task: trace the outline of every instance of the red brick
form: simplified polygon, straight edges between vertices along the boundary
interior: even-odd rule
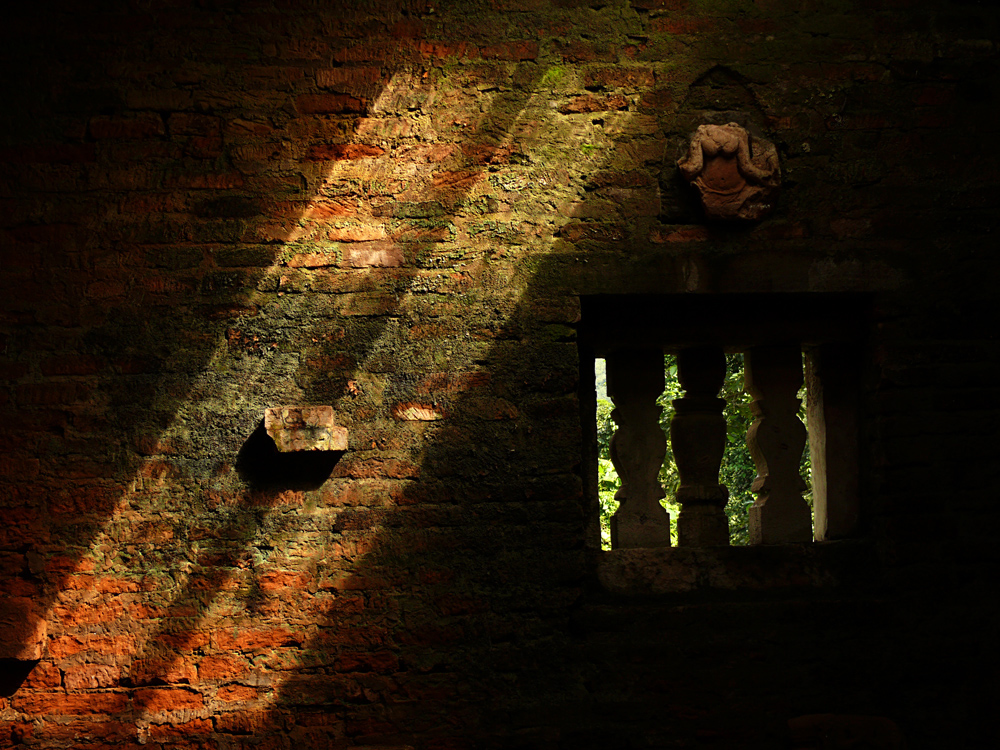
[[[372,671],[377,672],[393,672],[399,668],[398,658],[390,651],[381,650],[372,652],[365,651],[357,652],[345,652],[338,657],[336,664],[336,670],[342,672]]]
[[[382,83],[382,73],[380,67],[341,67],[337,68],[320,70],[316,72],[317,85],[323,88],[329,88],[339,93],[362,95]]]
[[[478,48],[474,45],[464,42],[451,42],[424,40],[417,40],[416,45],[416,50],[419,55],[426,58],[434,58],[441,60],[450,58],[457,59],[477,56]]]
[[[326,238],[333,242],[366,242],[385,239],[386,235],[385,227],[381,224],[366,223],[368,224],[354,224],[330,228],[326,233]]]
[[[45,721],[37,728],[37,736],[44,738],[47,747],[70,748],[77,750],[111,750],[130,745],[129,740],[134,740],[136,733],[135,724],[111,720],[99,714],[93,716],[85,715],[83,719],[73,720]],[[85,740],[103,740],[99,745]]]
[[[628,103],[624,96],[616,95],[605,97],[595,97],[586,95],[577,97],[558,109],[560,113],[567,114],[590,113],[604,111],[614,111],[627,109]]]
[[[655,243],[666,243],[700,241],[706,241],[709,237],[709,233],[707,227],[697,226],[692,227],[684,227],[675,229],[667,227],[655,228],[651,233],[650,240]]]
[[[12,479],[21,480],[31,479],[38,476],[40,472],[40,461],[36,458],[27,458],[12,456],[0,456],[0,477],[7,477]],[[6,520],[9,524],[11,520],[9,516]]]
[[[214,638],[218,648],[225,651],[258,651],[283,646],[300,646],[303,641],[303,636],[287,629],[281,628],[262,630],[219,631]]]
[[[107,512],[115,504],[119,493],[106,487],[95,487],[82,486],[54,493],[49,497],[48,510],[54,516],[79,515],[96,513],[101,514]]]
[[[127,287],[124,281],[109,280],[99,280],[91,283],[87,285],[86,290],[87,297],[94,299],[102,299],[122,298],[127,295],[128,291]]]
[[[409,402],[399,402],[393,408],[392,413],[395,418],[402,421],[433,421],[443,419],[447,417],[447,411],[442,407],[433,403]]]
[[[0,362],[0,380],[19,380],[28,374],[28,366],[17,362]]]
[[[645,88],[653,86],[655,82],[655,76],[652,70],[638,67],[616,66],[614,67],[604,67],[587,71],[584,75],[584,85],[588,87],[613,88]]]
[[[383,62],[391,58],[399,52],[399,43],[394,40],[372,40],[361,42],[345,48],[335,49],[333,59],[338,62]]]
[[[914,103],[919,106],[942,106],[947,105],[953,102],[955,94],[954,89],[950,87],[934,86],[927,86],[921,90]]]
[[[41,364],[42,374],[46,376],[57,376],[90,375],[100,372],[104,366],[103,360],[99,357],[88,355],[64,355],[43,360]]]
[[[117,686],[120,675],[120,668],[106,665],[86,664],[78,666],[65,668],[64,682],[66,689],[75,690]]]
[[[492,378],[490,372],[484,372],[456,373],[443,372],[428,374],[417,386],[417,394],[428,394],[441,391],[450,392],[459,392],[486,387]]]
[[[333,473],[333,477],[352,477],[357,479],[390,478],[419,478],[420,467],[412,462],[396,459],[368,459],[356,457],[345,458],[336,465]]]
[[[744,17],[736,19],[737,25],[742,32],[746,34],[770,34],[774,32],[778,29],[778,23],[772,19],[756,18],[748,18]]]
[[[197,681],[197,669],[187,654],[171,657],[153,657],[134,660],[130,667],[130,676],[132,683],[138,685],[159,684],[193,683]],[[160,611],[153,611],[152,615],[159,615]]]
[[[312,161],[330,161],[353,160],[376,157],[385,153],[381,147],[362,144],[334,144],[332,145],[317,145],[310,148],[306,158]]]
[[[135,644],[133,636],[101,636],[95,635],[73,636],[68,635],[52,638],[49,642],[48,649],[51,656],[57,659],[88,651],[111,655],[123,655],[135,653]]]
[[[301,253],[292,256],[287,262],[287,266],[291,268],[322,268],[339,264],[338,256],[334,253]],[[285,286],[286,277],[282,277],[280,285]],[[287,277],[290,281],[292,277]]]
[[[32,722],[10,721],[6,721],[0,720],[0,746],[7,747],[24,744],[31,741],[35,731],[35,726]],[[8,706],[8,701],[4,698],[0,698],[0,711],[4,711]]]
[[[96,150],[94,144],[46,144],[4,149],[0,150],[0,162],[9,163],[41,163],[66,164],[96,162]]]
[[[296,107],[301,114],[360,114],[366,111],[366,100],[356,97],[342,94],[310,94],[297,96]]]
[[[323,493],[323,503],[332,506],[345,506],[349,507],[379,505],[402,502],[404,489],[396,483],[381,481],[359,481],[353,480],[342,484],[333,484]]]
[[[55,716],[64,715],[96,715],[120,713],[128,709],[130,701],[125,693],[109,692],[92,692],[80,694],[48,693],[38,693],[16,694],[12,700],[14,707],[19,711],[27,714]]]
[[[203,704],[203,698],[201,694],[191,690],[166,688],[139,689],[134,694],[133,702],[136,709],[147,712],[177,711],[201,708]]]
[[[401,20],[395,23],[390,30],[390,34],[395,38],[400,39],[412,39],[420,37],[424,35],[424,24],[419,18],[409,17]]]
[[[172,135],[216,136],[221,133],[222,125],[222,119],[214,116],[183,112],[177,112],[170,115],[167,122],[168,129]]]
[[[184,153],[187,155],[197,159],[213,159],[219,156],[223,153],[223,142],[221,136],[192,136],[184,146]]]
[[[452,190],[458,190],[466,193],[483,176],[480,170],[462,170],[460,171],[443,171],[437,172],[433,175],[431,184],[434,189],[443,191]]]
[[[257,696],[257,692],[256,688],[240,685],[231,685],[220,688],[216,695],[216,699],[226,702],[249,701],[256,700]]]
[[[201,174],[187,172],[174,175],[165,180],[165,187],[216,190],[222,190],[242,187],[244,183],[244,176],[238,172],[223,174],[215,174],[211,173]]]
[[[400,245],[389,242],[372,241],[354,244],[343,248],[344,260],[343,264],[348,267],[353,268],[386,267],[397,267],[404,264],[404,254]]]
[[[99,116],[90,119],[89,128],[91,136],[96,139],[139,139],[163,135],[165,131],[162,119],[157,115],[149,113],[131,117],[121,117]]]
[[[476,417],[486,420],[497,420],[516,419],[519,415],[517,408],[512,404],[504,399],[479,397],[470,399],[463,404],[463,410]]]
[[[690,0],[630,0],[630,5],[635,8],[650,10],[663,10],[682,11],[687,9],[690,4]]]
[[[263,591],[273,591],[285,588],[294,588],[303,589],[308,582],[310,578],[307,574],[299,573],[288,571],[274,571],[260,576],[259,582],[260,586]]]
[[[617,57],[617,51],[611,43],[593,43],[578,40],[558,44],[558,51],[565,62],[614,62]]]
[[[216,731],[223,733],[240,734],[251,734],[263,730],[267,727],[270,720],[269,713],[262,711],[234,711],[218,714],[215,719]]]
[[[247,673],[248,666],[245,661],[232,656],[206,656],[198,662],[197,669],[198,679],[210,681],[230,679],[236,677],[242,676]]]
[[[652,20],[649,27],[650,31],[675,35],[687,35],[715,31],[720,23],[714,18],[696,18],[692,17],[682,18],[670,16],[657,18]]]
[[[17,387],[16,393],[19,403],[37,405],[67,405],[76,403],[85,399],[89,392],[88,388],[79,383],[55,382],[24,384]]]
[[[480,46],[480,55],[486,59],[490,59],[514,61],[535,60],[539,54],[538,42],[527,40],[521,41],[512,41],[491,45]]]
[[[184,739],[196,735],[210,734],[215,730],[211,719],[197,719],[179,724],[150,724],[148,728],[148,737],[154,741],[159,740]]]
[[[357,207],[344,200],[330,199],[324,199],[320,198],[311,203],[302,218],[315,219],[323,219],[345,217],[352,217],[357,215]]]

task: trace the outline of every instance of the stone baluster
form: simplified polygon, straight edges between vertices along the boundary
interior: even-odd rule
[[[671,422],[671,443],[680,480],[676,498],[682,509],[678,521],[678,546],[729,545],[728,521],[724,509],[729,494],[727,488],[719,483],[719,473],[725,447],[727,429],[723,411],[726,401],[717,395],[723,384],[726,368],[725,356],[721,347],[700,347],[681,350],[677,356],[678,379],[685,392],[683,397],[673,401],[675,415]]]
[[[662,351],[657,349],[614,352],[606,357],[608,394],[615,406],[612,416],[618,427],[610,442],[611,460],[622,482],[615,496],[620,505],[610,522],[612,549],[670,547],[670,517],[659,501],[665,494],[659,482],[658,475],[665,456],[666,441],[659,423],[661,410],[656,401],[664,389],[664,364]]]
[[[765,544],[805,542],[812,538],[811,511],[801,494],[807,487],[798,470],[807,435],[806,429],[798,417],[800,401],[797,395],[803,381],[801,349],[796,345],[752,347],[745,355],[745,388],[753,398],[751,408],[755,418],[747,433],[747,442],[758,473],[751,487],[758,496],[749,512],[749,534],[751,544]]]

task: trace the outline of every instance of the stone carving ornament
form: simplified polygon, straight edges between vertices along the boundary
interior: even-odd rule
[[[723,125],[700,125],[691,140],[687,155],[677,162],[682,174],[698,190],[707,218],[718,220],[741,220],[754,221],[762,219],[773,209],[780,184],[780,170],[776,148],[772,143],[760,138],[754,138],[743,128],[735,123]]]

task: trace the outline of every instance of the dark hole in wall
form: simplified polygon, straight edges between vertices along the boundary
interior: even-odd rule
[[[25,660],[10,658],[0,658],[0,697],[10,697],[18,690],[30,673],[39,662],[35,660]]]
[[[236,469],[241,479],[254,490],[316,490],[329,478],[334,467],[344,451],[308,451],[289,453],[279,452],[274,442],[267,433],[261,420],[254,431],[244,443],[237,456]]]

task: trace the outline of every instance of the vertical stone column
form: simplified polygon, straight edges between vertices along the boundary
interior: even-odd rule
[[[614,352],[606,357],[608,394],[615,406],[612,416],[618,428],[610,442],[610,457],[623,484],[615,496],[621,505],[611,519],[611,540],[613,549],[664,547],[670,546],[670,517],[659,501],[665,494],[659,482],[658,475],[665,456],[666,441],[659,424],[661,410],[655,401],[664,391],[664,372],[663,351],[656,349]]]
[[[726,487],[719,483],[719,472],[725,449],[726,423],[723,413],[725,401],[717,395],[723,384],[726,365],[722,347],[700,347],[681,350],[677,358],[679,381],[686,394],[674,401],[675,415],[671,422],[671,442],[680,480],[677,496],[681,509],[678,525],[678,546],[729,545],[728,519],[723,511],[729,495]]]
[[[799,472],[799,464],[808,434],[797,413],[800,403],[797,394],[803,382],[801,350],[798,345],[752,347],[745,355],[745,388],[754,400],[750,406],[756,418],[747,431],[747,442],[758,473],[750,489],[758,495],[749,513],[749,531],[751,544],[772,544],[810,541],[812,535],[811,512],[801,494],[807,487]]]
[[[806,376],[808,388],[807,414],[811,467],[814,514],[814,538],[818,541],[848,537],[856,533],[859,517],[859,473],[857,460],[859,443],[858,408],[860,362],[857,347],[845,344],[826,344],[809,351],[806,363]]]

